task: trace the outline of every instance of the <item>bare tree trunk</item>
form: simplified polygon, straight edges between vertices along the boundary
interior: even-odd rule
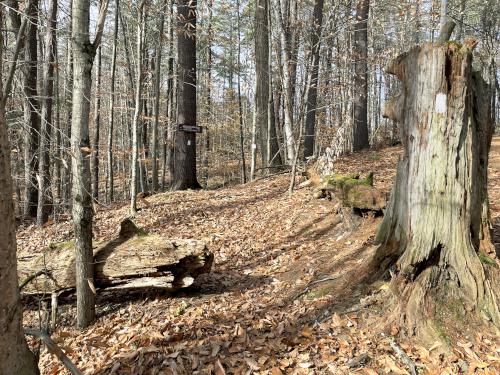
[[[460,10],[458,23],[457,28],[456,40],[459,41],[462,39],[463,29],[463,25],[466,7],[466,0],[460,0]]]
[[[119,22],[119,0],[115,0],[115,10],[112,53],[110,86],[111,92],[109,112],[107,155],[108,174],[107,179],[108,193],[107,200],[109,204],[114,201],[114,179],[113,156],[113,143],[114,121],[115,90],[116,70],[117,45]]]
[[[34,374],[38,372],[36,368],[35,357],[30,351],[27,346],[22,328],[22,313],[19,294],[17,271],[15,219],[10,161],[10,147],[7,134],[7,125],[5,121],[5,109],[3,105],[0,109],[0,188],[2,192],[0,196],[0,240],[2,244],[0,248],[0,255],[2,259],[0,263],[0,273],[2,277],[2,286],[0,290],[0,299],[2,303],[2,309],[0,309],[0,374]]]
[[[447,16],[448,10],[448,0],[441,0],[440,19],[440,30],[442,30],[444,26],[445,26],[448,19],[448,14]]]
[[[54,177],[51,182],[54,193],[53,202],[53,209],[52,209],[55,219],[61,210],[61,200],[62,196],[61,183],[61,179],[63,166],[62,159],[63,155],[62,150],[62,136],[63,130],[61,124],[61,104],[59,87],[60,79],[60,73],[58,53],[57,43],[55,43],[54,62],[55,66],[54,73],[54,88],[55,112],[54,124],[53,128],[55,133],[54,146],[54,153],[52,157],[54,161]]]
[[[0,310],[0,374],[14,374],[29,375],[38,373],[34,356],[27,345],[22,327],[22,313],[19,295],[17,268],[16,245],[16,234],[12,179],[11,174],[11,148],[8,140],[7,125],[5,119],[5,111],[6,101],[10,93],[9,82],[4,86],[4,77],[0,77],[0,117],[0,192],[0,244],[0,256],[2,260],[0,264],[0,272],[2,283],[0,290],[0,299],[2,306]],[[8,72],[15,72],[17,56],[15,56]],[[0,48],[0,72],[3,72],[3,59],[2,53],[4,48]],[[4,7],[2,3],[0,10],[0,24],[3,24]],[[19,25],[18,32],[23,33],[26,26],[26,20],[23,20],[24,25]],[[20,48],[21,38],[17,35],[16,50]],[[4,47],[3,33],[0,33],[0,45]]]
[[[160,87],[161,71],[162,49],[163,41],[164,19],[165,12],[162,10],[159,15],[158,28],[158,40],[156,48],[155,63],[154,95],[154,121],[152,135],[152,188],[153,192],[158,191],[158,132],[160,105]],[[167,6],[167,1],[165,1],[163,6]]]
[[[164,164],[162,169],[163,173],[162,178],[162,189],[165,189],[167,169],[172,179],[173,170],[172,166],[173,160],[173,128],[174,120],[173,122],[174,112],[174,81],[173,77],[174,73],[174,59],[173,55],[174,51],[173,38],[174,37],[173,30],[174,21],[173,4],[173,0],[169,0],[168,23],[169,40],[168,45],[168,67],[167,90],[167,122],[165,126],[166,127],[164,137],[164,151],[163,160]]]
[[[40,135],[39,178],[39,188],[37,212],[37,224],[41,226],[47,221],[53,207],[53,203],[51,190],[50,169],[50,147],[53,123],[52,122],[54,81],[54,66],[56,58],[56,46],[57,4],[57,0],[50,0],[49,7],[49,20],[45,39],[46,51],[44,60],[44,73],[42,95],[42,106]]]
[[[369,148],[368,125],[368,67],[367,63],[368,41],[368,35],[367,31],[368,25],[369,7],[370,3],[369,0],[359,0],[357,4],[356,17],[356,23],[354,29],[354,44],[353,49],[355,62],[354,81],[354,88],[353,131],[353,150],[358,151],[364,149]]]
[[[281,166],[282,162],[278,140],[279,140],[276,121],[276,115],[274,106],[273,89],[273,75],[272,44],[268,39],[268,73],[269,81],[268,90],[269,92],[267,109],[268,113],[267,136],[267,142],[266,147],[267,159],[265,164],[271,166]],[[269,32],[268,37],[272,40],[272,14],[268,3],[267,16],[268,20],[267,24]]]
[[[107,0],[102,1],[95,40],[92,44],[89,37],[90,0],[73,0],[72,19],[72,43],[74,56],[73,61],[74,67],[72,109],[71,147],[73,184],[72,188],[73,196],[73,203],[72,210],[74,226],[76,254],[75,258],[76,266],[77,310],[77,323],[80,328],[84,328],[91,324],[95,317],[95,299],[93,281],[92,220],[93,213],[91,191],[90,154],[89,123],[92,76],[92,67],[97,49],[100,43],[107,6]]]
[[[66,114],[64,132],[61,145],[62,149],[62,158],[63,168],[61,174],[61,185],[62,199],[66,210],[71,206],[72,183],[71,166],[71,154],[70,150],[71,146],[72,104],[73,72],[73,55],[71,38],[72,32],[72,24],[70,21],[69,30],[69,34],[66,45],[66,59],[63,92]],[[71,0],[70,5],[70,15],[72,12],[73,2]]]
[[[311,85],[309,89],[306,107],[305,138],[304,143],[304,158],[313,156],[315,144],[315,127],[316,117],[317,97],[319,81],[318,82],[319,72],[320,46],[321,40],[321,32],[323,20],[323,10],[324,0],[316,0],[315,3],[313,13],[313,25],[311,35],[312,67]]]
[[[237,60],[238,70],[237,85],[238,95],[239,127],[240,154],[241,160],[241,170],[242,172],[241,179],[243,183],[247,183],[246,164],[244,149],[244,132],[243,113],[241,91],[241,38],[240,34],[241,30],[240,11],[240,2],[241,1],[237,0],[237,19],[238,45]],[[264,149],[267,142],[263,142],[264,148],[262,148],[262,152],[264,152]],[[266,120],[266,125],[263,129],[267,129],[267,117]],[[263,89],[265,90],[267,87],[266,85]],[[267,116],[267,107],[266,109],[266,118]],[[267,132],[264,133],[267,135]]]
[[[260,136],[260,145],[262,160],[262,166],[266,167],[269,161],[267,146],[268,126],[269,85],[269,36],[270,30],[268,29],[269,23],[268,17],[269,15],[269,0],[256,0],[254,24],[255,30],[255,107],[254,119],[256,130]],[[252,146],[252,153],[256,153],[257,149]]]
[[[284,118],[283,127],[284,143],[286,147],[286,160],[293,164],[295,147],[293,130],[294,124],[294,110],[296,87],[297,57],[298,52],[297,31],[293,28],[296,26],[297,10],[297,1],[283,0],[283,7],[280,0],[276,6],[280,30],[281,45],[276,52],[283,55],[282,62],[283,66],[279,65],[281,70],[283,91],[283,102]]]
[[[101,64],[102,66],[101,57],[101,48],[99,47],[97,51],[96,68],[96,86],[95,93],[94,116],[93,120],[94,130],[92,146],[91,145],[92,152],[91,156],[92,176],[92,197],[94,201],[98,202],[99,192],[99,159],[100,125],[100,119],[101,101],[100,97],[101,83]]]
[[[38,71],[37,67],[38,61],[37,53],[38,53],[37,33],[39,4],[38,0],[30,0],[28,3],[28,14],[30,21],[26,28],[25,49],[24,90],[25,145],[25,199],[24,217],[36,218],[37,214],[38,198],[38,185],[37,177],[39,162],[38,158],[39,146],[40,120],[37,85],[38,79]]]
[[[208,10],[207,40],[206,65],[207,74],[206,77],[206,121],[210,125],[212,117],[212,100],[211,96],[212,92],[212,53],[213,31],[212,25],[213,13],[213,0],[208,0],[207,4]],[[210,130],[207,125],[205,133],[203,160],[204,182],[206,187],[208,188],[209,174],[209,163],[210,141]]]
[[[178,11],[178,32],[177,36],[178,42],[178,80],[179,84],[178,89],[178,120],[179,124],[196,125],[196,4],[196,0],[180,0],[177,7]],[[197,189],[201,187],[197,180],[196,169],[196,133],[192,132],[176,131],[175,140],[173,190]]]
[[[375,240],[380,244],[375,261],[384,268],[395,262],[396,275],[392,282],[398,298],[396,315],[409,330],[410,334],[417,333],[425,338],[438,339],[437,315],[450,316],[453,322],[472,309],[498,326],[500,322],[498,303],[498,268],[481,261],[489,255],[479,253],[489,239],[489,223],[484,217],[488,210],[487,178],[488,156],[492,133],[486,82],[472,69],[472,48],[466,45],[462,47],[446,43],[418,46],[393,61],[387,71],[397,76],[403,85],[402,93],[387,103],[384,115],[400,123],[401,138],[405,149],[404,156],[398,167],[396,181],[387,210]]]
[[[135,99],[135,108],[132,126],[132,159],[131,174],[130,191],[131,205],[130,207],[132,215],[135,215],[137,211],[136,202],[137,204],[138,171],[138,157],[139,152],[138,147],[140,142],[138,133],[139,129],[139,124],[142,107],[141,95],[143,78],[143,50],[145,26],[145,7],[144,0],[141,0],[138,6],[137,13],[138,20],[137,25],[137,73]]]

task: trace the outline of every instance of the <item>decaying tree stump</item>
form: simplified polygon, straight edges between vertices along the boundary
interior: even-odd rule
[[[98,244],[94,249],[94,281],[97,287],[133,288],[146,287],[155,287],[174,290],[191,285],[197,276],[210,271],[213,260],[213,254],[208,251],[205,242],[197,240],[171,240],[155,234],[149,234],[139,228],[129,219],[125,219],[121,224],[117,238],[105,243]],[[43,254],[29,259],[19,259],[18,263],[20,284],[36,272],[39,276],[24,286],[22,293],[47,293],[75,288],[75,274],[74,241],[51,245]]]
[[[490,254],[481,253],[481,249],[492,248],[489,243],[487,177],[488,153],[492,135],[492,129],[486,83],[472,68],[472,50],[475,44],[466,42],[463,46],[453,42],[418,45],[397,58],[389,65],[387,72],[396,76],[402,83],[401,95],[386,103],[385,115],[398,122],[405,151],[404,156],[398,165],[396,181],[376,241],[379,245],[375,259],[376,264],[383,269],[395,264],[396,274],[391,284],[397,298],[397,316],[410,335],[417,334],[424,339],[437,339],[442,328],[438,317],[445,308],[450,320],[480,316],[500,327],[500,317],[498,303],[498,267]]]

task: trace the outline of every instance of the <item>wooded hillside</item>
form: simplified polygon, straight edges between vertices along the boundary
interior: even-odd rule
[[[500,2],[494,0],[135,0],[0,0],[0,374],[73,373],[108,374],[369,374],[500,373],[499,147],[500,97]]]

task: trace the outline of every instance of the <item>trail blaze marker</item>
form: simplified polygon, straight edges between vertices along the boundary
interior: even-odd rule
[[[178,130],[180,131],[198,133],[202,133],[203,129],[201,126],[192,125],[184,124],[179,124],[178,126]]]

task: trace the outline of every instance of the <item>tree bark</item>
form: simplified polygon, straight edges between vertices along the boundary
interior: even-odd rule
[[[72,193],[73,200],[72,211],[74,226],[76,253],[75,257],[77,298],[77,324],[80,328],[84,328],[91,324],[95,317],[95,296],[93,290],[93,281],[92,222],[93,211],[92,207],[91,186],[89,123],[92,76],[92,66],[102,33],[107,6],[107,0],[102,1],[97,27],[95,41],[91,44],[89,36],[90,0],[74,0],[72,13],[73,82],[72,113],[71,141],[72,171],[73,180]]]
[[[174,90],[174,56],[173,58],[174,45],[173,40],[174,36],[173,31],[174,27],[173,6],[173,0],[169,0],[168,21],[168,31],[169,35],[168,42],[168,56],[169,54],[168,63],[167,94],[167,101],[166,112],[167,122],[165,126],[164,139],[164,151],[163,160],[164,164],[162,169],[163,173],[162,178],[162,189],[165,188],[167,169],[172,183],[173,169],[172,165],[173,163],[173,140],[174,108],[174,97],[175,99]]]
[[[131,214],[135,215],[137,210],[136,203],[137,203],[138,176],[139,167],[138,162],[139,151],[138,147],[140,142],[139,137],[139,124],[142,107],[141,94],[143,78],[143,66],[142,62],[143,58],[143,50],[145,26],[145,7],[144,0],[142,0],[138,6],[137,39],[137,73],[135,99],[135,107],[132,128],[132,156],[131,179],[130,192],[131,190]]]
[[[354,98],[353,102],[354,106],[353,113],[353,150],[358,151],[364,149],[369,148],[368,125],[368,68],[367,64],[368,40],[368,35],[367,30],[368,26],[369,6],[369,0],[359,0],[357,4],[356,15],[356,23],[354,29],[354,43],[353,50],[355,62],[354,73]]]
[[[237,64],[238,70],[237,85],[238,97],[239,139],[240,150],[241,166],[241,171],[242,173],[241,178],[242,184],[247,182],[246,162],[244,150],[244,131],[243,112],[241,90],[241,34],[240,6],[240,2],[241,1],[237,0],[236,4],[237,6],[237,31],[238,35],[237,39],[238,41]],[[266,142],[260,144],[265,146],[268,143]],[[262,159],[267,163],[267,156],[266,159]],[[262,147],[262,151],[264,154],[264,147]],[[266,118],[267,116],[267,107],[266,109]],[[268,87],[266,86],[264,89]]]
[[[268,27],[269,23],[268,17],[269,13],[269,0],[257,0],[255,6],[255,64],[255,110],[254,119],[256,131],[260,134],[260,145],[262,160],[262,167],[268,166],[269,159],[267,147],[268,127],[269,86],[269,31]],[[252,153],[256,152],[256,149],[252,149]]]
[[[0,297],[2,304],[0,311],[0,374],[37,374],[37,370],[34,355],[28,348],[22,328],[22,312],[19,297],[17,274],[16,241],[15,221],[10,158],[10,147],[7,134],[7,125],[5,121],[5,107],[1,104],[0,111],[0,211],[0,243],[0,256],[2,260],[0,267],[1,282]]]
[[[179,124],[196,125],[196,10],[197,0],[180,0],[177,7],[178,11],[178,35],[177,33],[178,44],[178,116],[177,117]],[[175,136],[173,190],[198,189],[201,187],[197,180],[196,167],[196,133],[177,130]]]
[[[113,156],[113,143],[114,121],[115,92],[117,45],[119,22],[119,0],[115,0],[115,7],[114,24],[112,53],[111,70],[110,87],[111,91],[109,113],[107,156],[108,174],[107,178],[108,192],[107,200],[110,204],[114,199],[114,179]]]
[[[164,10],[161,10],[158,22],[158,43],[156,47],[155,64],[154,93],[154,121],[152,135],[152,188],[153,192],[157,192],[159,187],[158,180],[158,133],[159,123],[160,101],[160,87],[161,71],[162,49],[163,41],[164,19],[165,14]],[[165,1],[163,6],[167,6],[167,1]]]
[[[36,218],[37,214],[38,198],[38,185],[37,176],[39,165],[38,155],[39,149],[40,118],[39,109],[37,83],[38,79],[38,54],[37,32],[39,5],[38,0],[30,0],[28,3],[28,14],[30,21],[26,27],[25,48],[24,88],[24,106],[25,132],[25,148],[24,152],[25,160],[25,177],[24,216],[28,218]]]
[[[29,375],[38,373],[34,355],[28,348],[22,328],[22,315],[17,276],[16,237],[16,232],[12,177],[11,172],[11,152],[5,118],[5,111],[6,101],[10,93],[10,83],[4,84],[3,77],[0,77],[0,113],[0,213],[0,244],[0,256],[2,260],[0,264],[0,300],[2,304],[0,311],[0,374],[14,374]],[[16,54],[8,72],[14,72],[22,38],[16,36]],[[0,49],[0,72],[3,72],[3,49]],[[19,24],[18,32],[23,33],[26,26],[26,20],[23,20],[24,25]],[[0,7],[0,24],[3,24],[4,6]],[[0,33],[0,45],[4,46],[3,33]]]
[[[99,192],[99,160],[100,126],[100,121],[101,101],[100,97],[101,83],[101,56],[102,54],[100,46],[97,51],[96,68],[96,79],[95,98],[94,109],[93,126],[94,124],[93,133],[93,139],[91,148],[92,152],[91,156],[92,176],[92,197],[95,202],[98,202]]]
[[[66,47],[66,59],[64,81],[63,89],[66,112],[64,131],[64,135],[62,141],[63,157],[62,155],[63,168],[61,172],[61,185],[62,199],[64,202],[65,209],[69,209],[71,206],[72,182],[73,179],[71,173],[71,141],[72,107],[73,68],[73,55],[71,38],[72,32],[72,24],[70,21]],[[69,5],[70,7],[69,12],[72,13],[73,4],[72,0]]]
[[[319,70],[320,49],[322,24],[323,18],[323,10],[324,0],[316,0],[315,3],[313,13],[313,23],[311,37],[312,65],[311,79],[306,106],[305,138],[304,143],[304,158],[313,156],[315,144],[315,127],[316,117],[317,97],[319,81],[318,82]]]
[[[54,67],[56,56],[57,0],[51,0],[48,7],[49,11],[49,21],[46,34],[45,43],[46,47],[43,84],[42,93],[42,106],[40,134],[39,172],[39,188],[37,212],[37,224],[41,226],[47,221],[53,207],[53,202],[51,190],[50,169],[50,147],[53,123],[52,117],[53,109],[54,73]]]
[[[486,97],[487,87],[480,75],[472,70],[472,47],[446,43],[417,46],[391,63],[387,72],[396,75],[403,85],[402,94],[385,104],[384,115],[398,122],[405,153],[398,167],[396,180],[384,219],[379,229],[376,240],[379,245],[375,260],[383,269],[395,262],[396,275],[391,283],[399,298],[396,314],[411,333],[433,340],[442,328],[440,318],[445,310],[455,321],[472,309],[499,327],[500,319],[498,304],[498,269],[484,261],[488,255],[479,253],[489,239],[487,180],[488,154],[492,133],[492,122]]]

